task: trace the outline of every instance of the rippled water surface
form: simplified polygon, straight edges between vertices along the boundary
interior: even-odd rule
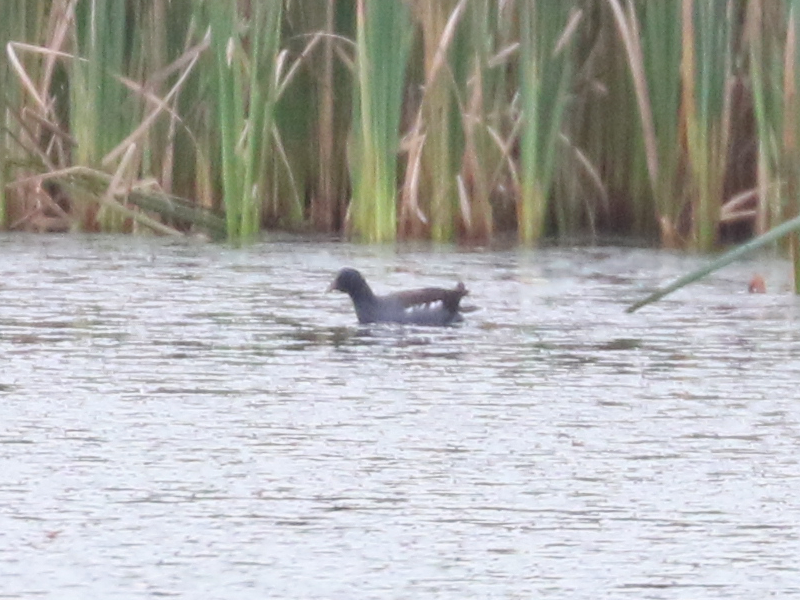
[[[609,248],[482,251],[417,247],[394,249],[287,240],[238,249],[188,242],[109,237],[5,236],[0,245],[0,598],[382,598],[667,599],[796,597],[800,592],[800,423],[800,304],[788,291],[789,264],[766,257],[736,265],[631,316],[623,308],[650,290],[702,263],[703,259],[647,250]],[[455,328],[358,327],[347,296],[323,292],[337,270],[346,264],[360,268],[378,292],[464,281],[472,292],[466,301],[480,308]],[[756,270],[767,277],[768,295],[746,294],[747,281]]]

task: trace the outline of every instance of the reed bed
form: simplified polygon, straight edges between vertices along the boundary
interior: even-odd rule
[[[240,244],[271,228],[336,232],[369,242],[387,242],[398,237],[484,243],[496,235],[514,232],[522,244],[536,244],[546,237],[622,234],[664,245],[708,250],[727,240],[763,232],[798,215],[800,191],[798,25],[800,0],[500,0],[343,0],[214,2],[210,0],[6,0],[0,25],[3,126],[0,135],[0,223],[8,229],[172,232],[205,231]],[[800,256],[796,238],[789,245]]]

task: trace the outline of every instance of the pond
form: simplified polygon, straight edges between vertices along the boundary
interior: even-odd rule
[[[649,599],[789,597],[800,594],[800,464],[800,303],[789,291],[789,263],[766,255],[730,267],[632,315],[623,309],[656,287],[706,262],[702,257],[631,248],[466,249],[428,246],[373,247],[286,237],[240,249],[188,241],[123,237],[4,235],[0,248],[0,598],[117,598],[466,598]],[[478,307],[457,328],[358,326],[348,296],[323,293],[340,266],[359,268],[378,292],[464,281],[471,293],[463,302]],[[769,294],[747,294],[747,283],[755,271],[766,277]]]

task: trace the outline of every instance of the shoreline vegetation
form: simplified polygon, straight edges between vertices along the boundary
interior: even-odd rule
[[[544,238],[611,235],[650,240],[665,247],[711,251],[723,242],[758,236],[798,215],[800,184],[800,26],[800,0],[393,0],[215,1],[207,0],[4,0],[0,66],[4,121],[0,139],[0,227],[14,230],[184,233],[194,231],[241,244],[268,229],[341,233],[366,242],[418,239],[479,244],[514,231],[521,244],[534,245]],[[790,233],[787,248],[798,249],[798,236]]]

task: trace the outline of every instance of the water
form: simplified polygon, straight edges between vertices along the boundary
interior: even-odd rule
[[[704,260],[656,251],[611,248],[481,251],[411,247],[399,250],[286,240],[239,250],[197,243],[150,239],[11,235],[0,240],[0,598],[420,598],[617,598],[646,599],[793,597],[800,593],[799,538],[800,304],[787,292],[789,264],[765,257],[727,269],[631,316],[625,305]],[[357,266],[379,292],[465,280],[478,310],[457,328],[358,327],[346,295],[322,293],[340,266]],[[766,276],[770,294],[747,295],[747,282],[755,271]]]

